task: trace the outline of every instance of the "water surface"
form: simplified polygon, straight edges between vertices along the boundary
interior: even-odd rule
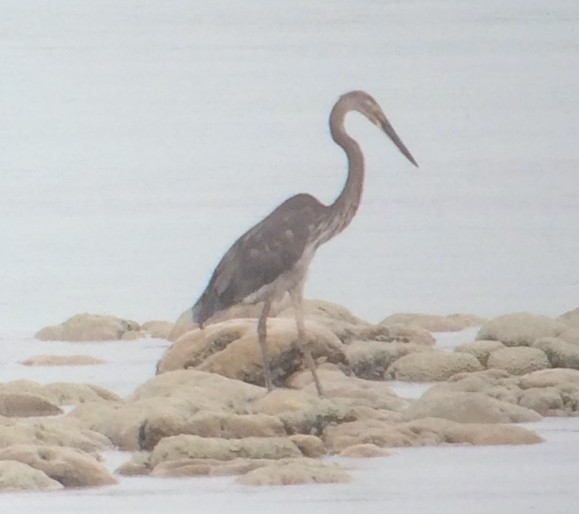
[[[492,315],[519,309],[555,315],[579,305],[579,145],[578,59],[579,47],[579,4],[570,1],[444,2],[331,1],[265,5],[255,0],[243,2],[79,1],[42,3],[22,0],[4,2],[0,26],[0,226],[1,241],[0,333],[30,332],[81,311],[104,312],[141,319],[174,318],[195,300],[223,252],[245,230],[290,195],[307,190],[328,203],[338,194],[345,177],[345,157],[328,136],[327,117],[334,100],[347,89],[362,88],[376,97],[421,165],[416,171],[372,125],[352,114],[347,127],[359,140],[367,157],[367,185],[360,212],[347,231],[318,251],[305,293],[347,305],[357,314],[375,321],[394,311],[465,312]]]

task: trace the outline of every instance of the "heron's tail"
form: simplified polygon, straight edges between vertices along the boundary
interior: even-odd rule
[[[201,315],[201,306],[199,300],[191,309],[193,321],[201,326],[203,323],[202,324],[200,313]]]
[[[223,306],[215,290],[211,288],[207,288],[192,308],[192,317],[194,322],[198,323],[201,328],[206,321],[216,313],[223,309]]]

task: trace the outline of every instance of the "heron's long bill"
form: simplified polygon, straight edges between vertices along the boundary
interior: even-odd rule
[[[413,164],[418,168],[418,164],[411,154],[386,118],[381,121],[381,127],[388,136],[405,157]]]

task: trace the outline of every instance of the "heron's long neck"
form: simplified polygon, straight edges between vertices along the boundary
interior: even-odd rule
[[[364,175],[364,158],[358,143],[345,132],[344,121],[347,111],[338,104],[334,108],[330,117],[330,129],[333,140],[345,151],[348,161],[348,176],[344,187],[337,199],[328,208],[328,213],[325,242],[347,227],[356,213],[359,206],[363,189]]]

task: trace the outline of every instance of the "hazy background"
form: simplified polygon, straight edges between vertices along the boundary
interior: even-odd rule
[[[359,315],[375,321],[394,311],[473,312],[488,316],[522,309],[553,315],[579,306],[579,2],[575,0],[403,0],[198,1],[194,0],[0,0],[0,371],[1,380],[67,381],[100,384],[123,395],[154,374],[154,365],[167,343],[153,338],[132,343],[84,344],[80,350],[108,360],[103,366],[30,368],[18,363],[40,353],[78,353],[78,343],[48,343],[19,337],[83,311],[117,314],[137,319],[174,318],[194,302],[226,248],[245,230],[289,196],[306,190],[328,203],[336,197],[345,180],[345,157],[328,135],[327,118],[334,101],[346,90],[362,88],[375,96],[422,167],[416,171],[370,123],[352,114],[347,127],[359,140],[367,158],[367,187],[359,214],[346,232],[320,249],[312,268],[306,294],[344,304]],[[396,449],[388,459],[351,460],[351,484],[274,488],[245,488],[228,477],[184,480],[124,477],[118,486],[56,493],[0,495],[0,511],[21,513],[190,512],[350,513],[421,512],[487,514],[491,512],[569,514],[577,504],[578,418],[558,418],[531,425],[547,440],[541,445]],[[114,451],[104,456],[111,470],[130,457]],[[473,338],[473,330],[451,336],[455,343]],[[438,346],[451,349],[445,335]]]
[[[367,156],[367,186],[359,214],[347,231],[318,251],[305,294],[344,304],[360,316],[376,321],[393,311],[472,312],[488,316],[521,309],[553,315],[579,306],[579,3],[574,0],[486,2],[444,1],[305,1],[287,2],[60,0],[48,2],[3,0],[0,9],[0,334],[33,331],[79,312],[104,312],[137,319],[174,318],[194,302],[224,252],[239,235],[291,194],[307,191],[331,203],[345,180],[345,157],[329,136],[326,119],[336,98],[350,89],[363,89],[375,96],[422,167],[416,171],[373,125],[353,114],[347,124]]]

